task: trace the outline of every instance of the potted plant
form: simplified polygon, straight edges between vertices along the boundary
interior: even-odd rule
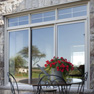
[[[56,57],[54,56],[51,60],[47,60],[45,65],[44,65],[47,70],[51,70],[51,74],[53,74],[60,76],[60,75],[63,76],[63,77],[66,81],[66,75],[68,75],[68,73],[74,69],[73,64],[69,61],[66,59],[62,57],[58,58],[60,57]],[[56,73],[57,74],[55,74],[55,73]]]

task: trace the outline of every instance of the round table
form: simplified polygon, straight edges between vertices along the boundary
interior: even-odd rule
[[[67,83],[75,84],[79,84],[82,83],[82,79],[76,78],[68,78],[67,81]]]

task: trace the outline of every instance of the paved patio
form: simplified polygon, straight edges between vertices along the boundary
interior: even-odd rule
[[[0,94],[11,94],[11,91],[9,90],[0,89]],[[34,94],[34,92],[30,91],[26,91],[22,90],[24,91],[20,91],[20,94]],[[78,94],[76,92],[72,92],[69,94]],[[84,93],[87,94],[94,94],[94,92],[90,93]],[[48,94],[49,94],[49,93],[48,92]],[[51,94],[51,93],[50,92],[50,94]]]
[[[11,90],[0,90],[0,94],[11,94]],[[29,91],[20,91],[20,94],[33,94],[33,92]]]

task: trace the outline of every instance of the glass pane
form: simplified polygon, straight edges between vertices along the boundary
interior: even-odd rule
[[[87,6],[85,5],[83,6],[74,7],[65,9],[59,9],[58,12],[58,19],[62,19],[74,17],[83,16],[87,15]]]
[[[18,22],[18,17],[16,18],[9,18],[8,21],[9,23],[14,22]]]
[[[55,15],[55,11],[51,11],[49,12],[42,13],[44,14],[44,17],[51,16]]]
[[[55,20],[55,16],[51,17],[48,17],[44,18],[44,21],[48,21]]]
[[[76,69],[77,66],[77,69],[80,65],[84,65],[85,63],[85,43],[84,45],[85,41],[84,42],[85,38],[85,25],[82,21],[81,23],[75,23],[63,25],[59,25],[58,28],[58,55],[59,57],[63,57],[69,60],[70,60],[71,64],[72,62],[75,67],[75,69]],[[77,71],[78,72],[77,70],[76,70],[74,72],[75,75]],[[79,72],[80,74],[82,73],[80,72]],[[74,28],[75,27],[77,28]]]
[[[28,16],[21,16],[19,17],[13,18],[9,18],[8,21],[8,26],[10,27],[15,26],[28,24]]]
[[[71,13],[72,8],[68,8],[66,9],[60,9],[58,10],[58,14],[62,14]]]
[[[18,25],[24,25],[28,24],[28,21],[23,21],[18,23],[20,24]]]
[[[73,16],[70,14],[66,14],[64,15],[59,15],[58,18],[59,19],[71,18]]]
[[[47,21],[55,20],[55,11],[51,11],[49,12],[45,12],[37,14],[35,14],[31,15],[31,23],[35,23]]]
[[[86,11],[81,11],[83,12],[79,12],[73,13],[73,17],[83,16],[87,15]]]
[[[28,16],[21,16],[20,18],[19,16],[19,21],[27,20],[28,22]]]
[[[31,15],[31,20],[38,18],[42,18],[42,13],[38,13],[40,14],[35,14]]]
[[[32,20],[32,23],[35,23],[42,22],[42,18],[40,19],[36,19]]]
[[[14,22],[16,23],[9,23],[8,27],[9,26],[10,27],[14,26],[18,26],[18,22]]]
[[[27,79],[27,83],[28,81],[28,60],[29,62],[28,57],[29,57],[28,54],[29,50],[28,49],[28,44],[29,46],[28,41],[28,30],[20,30],[22,31],[18,31],[10,32],[9,35],[9,69],[10,73],[11,73],[16,77],[17,81],[17,82],[21,83],[25,83]]]
[[[80,6],[76,7],[73,8],[73,12],[82,11],[83,10],[87,10],[87,6],[85,4],[84,6]]]
[[[47,28],[32,29],[32,78],[38,78],[38,76],[41,70],[37,67],[37,63],[38,64],[42,67],[44,67],[45,61],[50,60],[53,56],[53,52],[54,48],[53,47],[54,43],[53,38],[54,40],[54,28],[52,27],[45,27]],[[33,79],[32,80],[33,82]]]

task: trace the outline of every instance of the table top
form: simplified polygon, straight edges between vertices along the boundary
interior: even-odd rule
[[[77,78],[68,78],[66,82],[68,86],[69,85],[75,84],[79,84],[83,81],[81,79]],[[60,81],[59,85],[64,86],[65,84],[61,82]],[[32,86],[38,86],[38,84],[32,84]],[[41,84],[41,86],[45,86],[45,84]],[[53,84],[56,86],[58,84]]]
[[[82,82],[82,80],[78,78],[68,78],[67,83],[76,84],[78,84]]]

